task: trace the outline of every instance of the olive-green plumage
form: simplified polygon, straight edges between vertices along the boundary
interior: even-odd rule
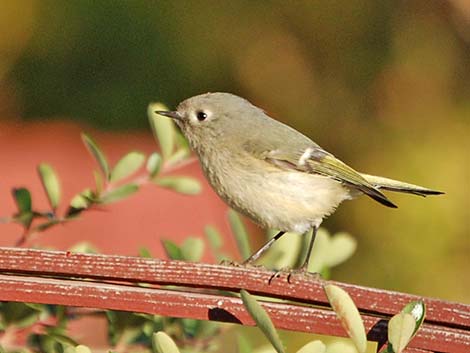
[[[389,179],[359,173],[324,150],[306,136],[286,125],[271,118],[263,111],[242,98],[228,93],[208,93],[184,100],[174,112],[156,112],[174,119],[198,156],[204,173],[217,194],[233,208],[251,218],[263,227],[303,233],[313,228],[316,230],[324,218],[332,213],[341,202],[365,194],[384,205],[390,207],[396,207],[380,190],[388,190],[415,194],[424,196],[442,193],[430,189]]]

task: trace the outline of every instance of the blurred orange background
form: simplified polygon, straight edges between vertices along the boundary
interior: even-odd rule
[[[367,0],[328,2],[218,2],[206,1],[188,2],[110,1],[88,2],[38,1],[2,2],[0,9],[0,218],[16,212],[10,189],[20,186],[31,188],[35,208],[48,208],[35,168],[43,160],[54,166],[61,179],[65,202],[93,182],[92,170],[96,167],[80,140],[80,131],[90,132],[114,162],[128,150],[154,151],[157,147],[149,130],[145,111],[149,101],[162,101],[171,107],[190,96],[208,91],[227,91],[243,96],[268,111],[270,115],[305,133],[327,150],[360,171],[382,175],[445,191],[447,195],[424,199],[406,195],[389,195],[400,209],[386,209],[366,198],[344,204],[323,225],[331,231],[346,230],[358,238],[359,248],[353,258],[333,271],[333,279],[470,303],[468,275],[470,257],[470,3],[466,0],[386,2]],[[48,230],[29,241],[27,245],[63,249],[87,240],[106,253],[136,254],[141,246],[149,247],[155,256],[164,256],[159,240],[166,237],[181,243],[186,236],[202,236],[205,225],[214,225],[224,234],[226,251],[236,252],[226,219],[227,208],[206,184],[196,162],[173,173],[195,176],[203,182],[203,194],[189,197],[150,185],[129,199],[83,215],[80,220]],[[12,246],[22,231],[17,225],[0,224],[1,246]],[[262,232],[250,224],[251,232],[259,237]],[[203,260],[215,261],[208,250]]]

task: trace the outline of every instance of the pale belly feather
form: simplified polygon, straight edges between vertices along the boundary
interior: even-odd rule
[[[251,218],[262,227],[302,233],[321,223],[322,219],[332,213],[341,202],[350,198],[349,190],[338,182],[327,177],[294,171],[282,170],[275,167],[266,168],[266,163],[262,161],[250,161],[249,165],[238,166],[225,160],[215,164],[219,167],[215,171],[213,164],[201,159],[203,169],[211,185],[221,198],[233,208]]]

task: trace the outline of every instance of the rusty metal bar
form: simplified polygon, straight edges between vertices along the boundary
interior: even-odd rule
[[[0,300],[86,307],[146,313],[177,317],[228,322],[246,325],[254,325],[253,321],[245,309],[240,299],[236,297],[155,288],[135,287],[129,285],[46,278],[37,278],[9,275],[0,275]],[[262,301],[263,306],[271,317],[276,327],[288,330],[340,336],[347,336],[333,311],[326,309],[288,303],[277,303]],[[421,328],[417,335],[409,344],[410,348],[418,348],[442,352],[468,353],[470,345],[470,334],[462,330],[452,329],[425,324]],[[381,318],[363,314],[364,324],[368,333],[369,340],[384,342],[387,322]]]
[[[253,293],[314,304],[330,307],[322,288],[323,281],[307,277],[292,276],[290,283],[282,276],[269,281],[274,273],[263,268],[228,266],[123,256],[75,253],[59,251],[49,251],[15,248],[0,248],[0,272],[18,272],[39,275],[90,278],[112,281],[124,281],[134,283],[142,282],[160,284],[167,284],[200,288],[238,291],[243,288]],[[431,298],[424,298],[415,295],[330,281],[340,286],[349,293],[360,310],[367,313],[388,316],[396,314],[410,301],[424,299],[427,307],[427,322],[453,327],[470,329],[470,305]]]
[[[254,325],[238,297],[203,293],[204,290],[222,289],[237,292],[243,287],[252,293],[296,301],[300,304],[262,302],[278,328],[314,333],[344,336],[345,332],[331,310],[322,289],[323,282],[313,278],[293,276],[290,284],[284,275],[269,282],[273,273],[264,269],[214,265],[119,256],[81,254],[66,252],[10,248],[0,248],[0,300],[30,302],[142,312],[177,317],[206,319]],[[409,352],[422,352],[431,351],[465,353],[470,352],[470,306],[428,298],[424,298],[428,308],[427,320],[409,346]],[[383,344],[386,340],[385,328],[389,317],[399,311],[407,302],[419,298],[411,295],[339,283],[335,283],[348,291],[362,313],[369,339]],[[168,284],[180,286],[180,290],[169,290],[160,286]],[[153,283],[151,288],[140,287],[135,283]],[[318,305],[313,307],[304,303]]]

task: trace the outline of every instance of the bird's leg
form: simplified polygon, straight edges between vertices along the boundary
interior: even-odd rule
[[[305,259],[301,266],[299,268],[300,271],[307,272],[310,259],[313,248],[314,243],[315,241],[316,235],[318,228],[317,226],[314,226],[311,238],[309,244]]]
[[[292,275],[300,274],[301,275],[311,275],[316,278],[320,277],[319,273],[309,273],[308,270],[308,266],[312,251],[316,235],[318,228],[318,226],[314,226],[313,229],[312,234],[307,251],[306,256],[302,264],[299,268],[289,271],[289,273],[287,279],[289,283]]]
[[[267,242],[258,250],[252,255],[241,264],[243,265],[248,265],[252,264],[266,251],[273,245],[275,241],[282,237],[285,233],[284,231],[281,231],[278,233],[272,238]]]

